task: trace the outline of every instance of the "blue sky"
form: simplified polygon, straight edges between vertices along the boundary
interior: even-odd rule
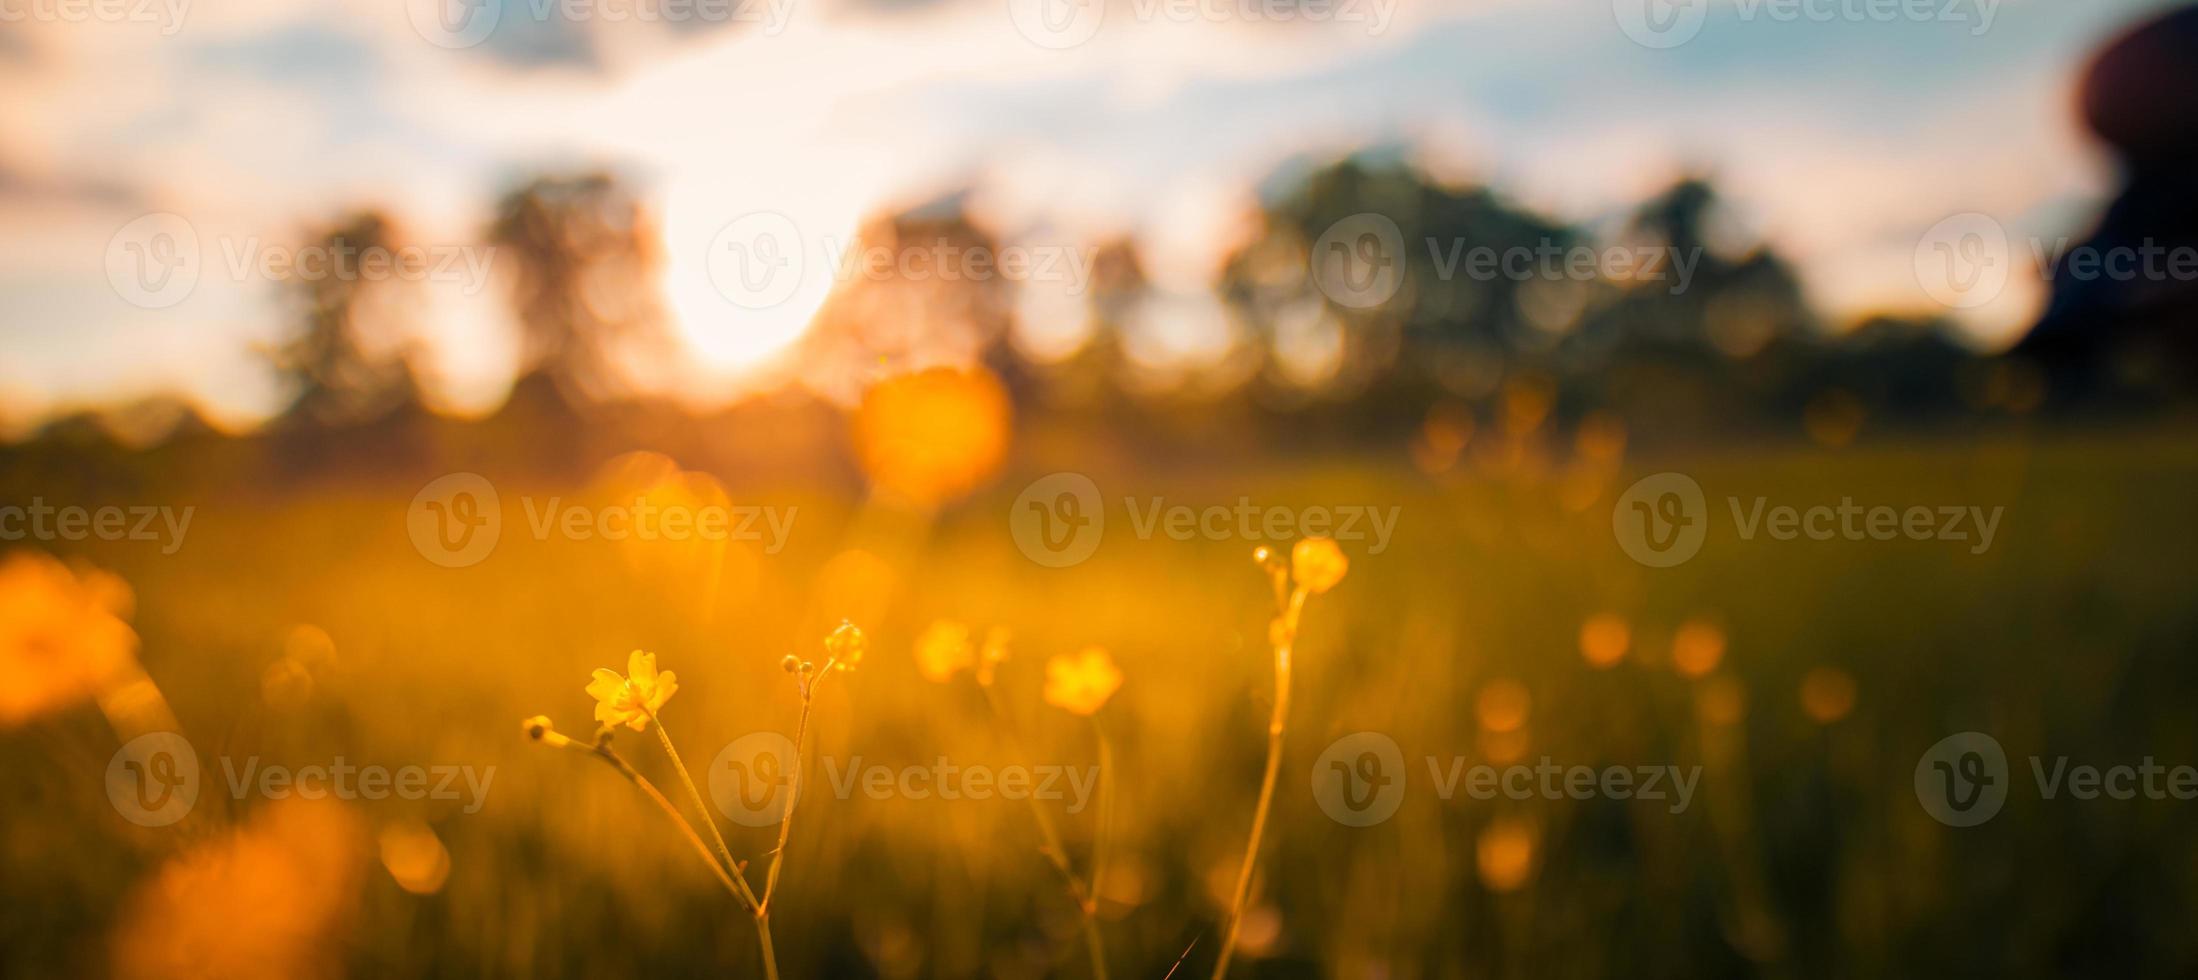
[[[1230,241],[1256,182],[1287,161],[1403,142],[1445,175],[1490,182],[1527,204],[1579,222],[1606,219],[1689,167],[1715,175],[1745,227],[1796,258],[1814,301],[1839,314],[1922,305],[1910,257],[1918,236],[1951,213],[1981,211],[2019,236],[2075,233],[2112,182],[2109,164],[2075,126],[2068,87],[2087,50],[2158,2],[2002,0],[1980,34],[1982,0],[1930,0],[1956,21],[1780,20],[1769,0],[1710,0],[1698,34],[1674,48],[1645,48],[1619,27],[1627,1],[1390,3],[1385,30],[1369,31],[1370,0],[1347,5],[1343,19],[1264,22],[1233,3],[1171,8],[1130,0],[1106,8],[1088,39],[1057,50],[1020,31],[1009,0],[882,4],[744,0],[741,22],[675,25],[606,17],[634,0],[577,0],[582,17],[533,18],[525,0],[503,3],[495,31],[475,47],[444,48],[402,6],[359,0],[266,4],[177,0],[181,23],[9,23],[0,51],[0,82],[15,93],[0,110],[0,414],[21,420],[59,407],[162,390],[182,391],[236,422],[279,407],[280,396],[254,351],[285,329],[274,283],[223,261],[297,240],[305,228],[363,204],[390,208],[423,244],[472,248],[495,196],[523,174],[575,165],[609,164],[637,177],[666,216],[667,291],[698,354],[692,394],[731,393],[768,376],[772,355],[801,329],[804,302],[766,313],[722,308],[698,275],[712,233],[751,210],[781,211],[814,237],[846,233],[862,215],[973,184],[979,210],[1014,235],[1137,234],[1169,288],[1197,291]],[[413,324],[451,405],[492,405],[510,368],[509,323],[494,283],[439,283]],[[201,245],[198,284],[173,306],[134,306],[110,281],[117,230],[154,211],[182,217]],[[1997,303],[1959,313],[1985,343],[2012,337],[2035,308],[2035,283],[2020,283]],[[1822,0],[1803,11],[1855,10]]]

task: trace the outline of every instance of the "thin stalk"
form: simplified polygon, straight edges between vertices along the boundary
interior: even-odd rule
[[[1099,814],[1094,836],[1090,875],[1091,906],[1084,917],[1087,943],[1091,950],[1095,978],[1105,980],[1106,974],[1096,919],[1097,904],[1105,879],[1107,848],[1113,825],[1114,779],[1111,745],[1096,713],[1091,716],[1099,760]]]
[[[768,911],[758,907],[753,916],[756,926],[767,980],[779,980],[772,934],[770,929]]]
[[[732,869],[739,867],[730,854],[729,849],[697,787],[683,763],[660,719],[653,713],[644,708],[688,795],[705,825],[709,830],[718,855],[723,860],[725,868]]]
[[[836,660],[828,660],[812,679],[804,677],[800,683],[802,701],[797,720],[795,772],[786,787],[787,797],[781,817],[777,839],[766,874],[766,885],[758,909],[758,915],[767,914],[770,902],[775,894],[790,835],[791,822],[800,787],[806,777],[807,753],[806,742],[808,725],[817,690],[836,664]]]
[[[779,980],[773,941],[769,929],[766,904],[755,897],[742,875],[697,788],[660,720],[651,712],[647,713],[690,798],[708,828],[727,869],[743,894],[743,906],[750,912],[756,927],[767,980]],[[773,877],[777,871],[774,860]]]
[[[1080,912],[1082,929],[1096,980],[1106,980],[1107,975],[1101,935],[1096,922],[1096,900],[1092,888],[1074,872],[1061,838],[1051,816],[1033,794],[1024,794],[1042,838],[1042,851],[1063,877]],[[1010,743],[1011,752],[1019,759],[1026,758],[1017,729],[991,684],[979,684]]]
[[[1236,945],[1244,908],[1277,782],[1290,699],[1291,654],[1307,592],[1300,588],[1291,592],[1274,645],[1276,690],[1268,732],[1268,746],[1263,779],[1245,852],[1234,892],[1222,945],[1213,975],[1214,980],[1225,978]]]
[[[1108,844],[1112,836],[1114,804],[1114,773],[1112,745],[1096,713],[1090,716],[1098,755],[1098,820],[1094,839],[1090,873],[1091,885],[1095,900],[1104,886],[1108,853]]]
[[[571,747],[602,759],[637,787],[667,815],[732,896],[746,909],[752,908],[751,900],[735,875],[722,866],[690,823],[658,789],[604,742],[584,749],[578,742],[571,742]]]

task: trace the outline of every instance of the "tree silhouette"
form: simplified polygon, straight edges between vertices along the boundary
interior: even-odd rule
[[[391,256],[403,243],[394,221],[377,210],[353,213],[313,235],[284,282],[303,325],[297,334],[272,352],[272,361],[297,393],[288,417],[321,426],[348,424],[371,420],[418,400],[419,393],[402,327],[416,298],[403,278],[366,275],[360,258],[375,253]],[[303,261],[312,254],[328,261]]]
[[[661,365],[671,348],[663,302],[654,289],[662,250],[648,209],[620,179],[608,173],[539,177],[508,193],[499,203],[488,237],[511,272],[514,304],[521,329],[521,373],[545,372],[571,403],[598,401],[634,393],[638,377]]]

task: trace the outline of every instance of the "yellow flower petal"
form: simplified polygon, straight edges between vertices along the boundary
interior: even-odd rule
[[[593,678],[586,688],[586,693],[600,702],[613,701],[625,688],[625,680],[614,672],[607,669],[598,668],[593,673]]]
[[[1047,661],[1044,697],[1048,703],[1076,714],[1091,715],[1101,708],[1122,683],[1123,675],[1103,648],[1089,647],[1076,656],[1055,656]]]
[[[1299,540],[1294,547],[1292,555],[1293,575],[1299,586],[1314,594],[1325,593],[1345,576],[1348,566],[1348,559],[1332,539],[1316,537]]]
[[[627,713],[616,708],[611,702],[602,701],[597,703],[594,713],[595,720],[601,724],[614,725],[626,720]]]
[[[629,656],[629,678],[635,682],[638,687],[647,687],[655,682],[658,672],[656,655],[635,649]]]

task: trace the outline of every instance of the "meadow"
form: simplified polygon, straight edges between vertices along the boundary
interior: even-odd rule
[[[1103,791],[1044,802],[1078,871],[1092,868],[1103,955],[1114,977],[1209,974],[1260,782],[1272,690],[1267,579],[1242,535],[1135,533],[1153,497],[1172,505],[1396,508],[1391,541],[1342,540],[1349,574],[1306,607],[1277,793],[1232,970],[1253,977],[2167,975],[2197,970],[2198,837],[2191,802],[2038,799],[2022,759],[2198,764],[2192,553],[2198,553],[2198,453],[2186,431],[2037,432],[1627,452],[1619,445],[1476,442],[1443,461],[1340,455],[1239,465],[1080,464],[1105,493],[1106,535],[1087,561],[1049,569],[1019,551],[1006,517],[1023,486],[1061,466],[1027,458],[969,497],[929,511],[818,485],[673,474],[663,457],[627,457],[570,483],[470,463],[502,493],[502,540],[480,564],[449,569],[425,559],[407,534],[407,505],[424,478],[361,478],[303,493],[240,489],[224,478],[133,486],[135,499],[196,504],[188,541],[172,555],[128,541],[65,549],[129,584],[140,658],[206,768],[197,810],[172,828],[120,820],[101,783],[118,736],[86,706],[0,731],[5,973],[93,976],[166,961],[238,964],[239,975],[760,976],[755,930],[670,822],[612,769],[528,739],[521,720],[540,714],[583,742],[595,731],[589,674],[650,650],[679,680],[660,722],[697,776],[741,736],[795,730],[800,702],[783,658],[824,660],[824,638],[845,620],[865,631],[867,656],[820,688],[809,733],[813,755],[770,914],[783,976],[1089,976],[1078,911],[1025,803],[939,795],[940,766],[1085,769],[1108,757]],[[632,491],[780,508],[794,515],[783,544],[580,540],[529,533],[521,499],[610,503]],[[1726,500],[2006,508],[1989,549],[1942,541],[1742,539]],[[283,802],[227,789],[222,760],[303,767],[340,758],[358,765],[494,767],[479,798]],[[1456,766],[1534,764],[1546,757],[1566,766],[1702,768],[1690,801],[1470,798],[1442,775]],[[1708,491],[1713,519],[1699,556],[1670,569],[1637,564],[1613,541],[1612,506],[1636,478],[1684,471]],[[1928,746],[1967,729],[2003,742],[2016,777],[2003,813],[1976,828],[1943,826],[1920,805],[1912,777]],[[227,897],[186,916],[161,905],[162,864],[240,826],[314,843],[318,877],[181,879]],[[1378,824],[1347,827],[1315,798],[1324,750],[1358,732],[1383,733],[1402,750],[1402,802]],[[928,678],[913,651],[941,620],[999,637],[995,713],[969,671]],[[1047,660],[1097,646],[1120,666],[1122,685],[1089,719],[1046,702]],[[652,735],[617,728],[612,744],[676,803],[678,779]],[[777,828],[719,820],[731,853],[754,871],[769,860]],[[930,774],[873,794],[847,774],[872,767]]]

